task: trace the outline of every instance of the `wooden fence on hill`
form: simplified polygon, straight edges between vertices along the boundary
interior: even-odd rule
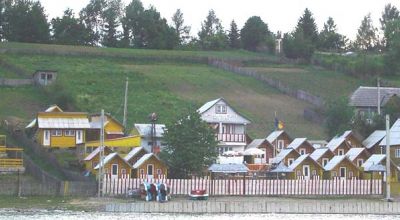
[[[143,182],[154,183],[166,183],[170,188],[171,195],[188,195],[192,190],[199,189],[206,189],[209,195],[222,195],[226,196],[235,195],[268,196],[287,195],[296,196],[301,195],[305,196],[320,195],[382,195],[382,180],[363,180],[355,179],[343,180],[345,179],[323,180],[316,179],[310,180],[278,180],[256,179],[228,179],[212,180],[208,178],[180,179],[141,179],[121,178],[115,179],[109,178],[105,178],[103,184],[103,194],[109,196],[126,195],[129,190],[139,188]]]

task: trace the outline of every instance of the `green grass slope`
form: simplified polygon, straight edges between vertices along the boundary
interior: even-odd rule
[[[4,52],[0,58],[24,70],[28,73],[32,73],[37,69],[50,69],[59,71],[58,80],[71,94],[75,101],[77,110],[92,112],[98,112],[103,108],[117,118],[122,119],[125,78],[129,76],[128,113],[129,128],[135,123],[146,123],[148,113],[157,112],[161,124],[172,120],[178,115],[184,112],[188,107],[197,108],[205,102],[219,97],[223,97],[244,115],[251,119],[252,123],[249,127],[249,133],[254,137],[265,137],[273,128],[274,111],[286,123],[286,130],[295,137],[324,138],[325,134],[321,125],[313,124],[302,118],[303,111],[307,104],[285,95],[252,78],[240,76],[229,72],[210,67],[206,64],[186,62],[160,61],[124,59],[118,57],[70,55],[43,55],[38,48],[39,53],[25,52]],[[0,88],[0,100],[7,99],[9,104],[0,105],[0,116],[15,115],[28,121],[40,107],[44,108],[50,103],[49,99],[42,90],[34,87],[23,87],[21,88]],[[135,50],[129,50],[128,53],[140,53]],[[95,49],[103,53],[102,49]],[[172,54],[179,52],[173,50]],[[153,53],[145,51],[143,53]]]

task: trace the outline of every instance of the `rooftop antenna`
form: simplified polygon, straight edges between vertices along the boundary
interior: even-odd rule
[[[127,120],[127,101],[128,95],[127,97],[128,91],[128,78],[127,76],[126,81],[125,94],[124,101],[124,105],[123,120],[123,125],[125,130],[126,130]]]

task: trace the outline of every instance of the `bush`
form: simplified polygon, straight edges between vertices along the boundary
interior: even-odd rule
[[[53,103],[57,105],[61,108],[67,110],[73,110],[75,105],[75,101],[73,97],[67,89],[65,89],[63,85],[57,82],[45,88],[45,90],[47,95]]]

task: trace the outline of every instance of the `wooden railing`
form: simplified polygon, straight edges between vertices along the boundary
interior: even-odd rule
[[[246,141],[246,135],[244,134],[223,134],[219,133],[218,135],[217,133],[217,140],[219,141],[228,142],[232,142],[245,143]]]
[[[23,154],[22,156],[23,149],[21,148],[8,148],[4,146],[1,146],[0,149],[0,154],[4,154],[7,156],[5,157],[0,158],[0,168],[16,168],[23,167]]]
[[[10,168],[15,167],[23,167],[23,159],[11,159],[8,158],[4,159],[0,159],[0,167]]]

